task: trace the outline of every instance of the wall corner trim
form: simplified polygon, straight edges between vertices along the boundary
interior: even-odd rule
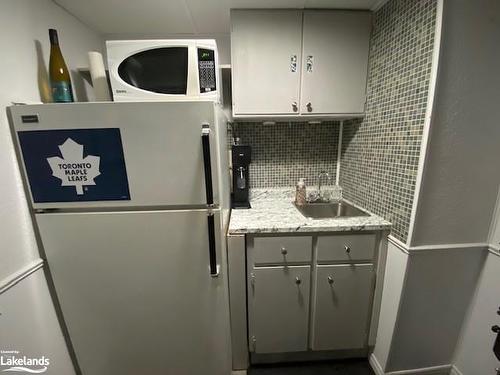
[[[340,172],[341,168],[342,148],[342,143],[343,129],[344,121],[342,120],[339,125],[338,139],[337,156],[336,177],[336,185],[340,187]]]
[[[430,132],[432,124],[432,118],[439,72],[439,62],[441,46],[443,17],[443,0],[437,0],[437,7],[433,53],[429,87],[428,92],[425,119],[423,133],[421,142],[416,182],[411,212],[410,221],[406,243],[410,246],[413,242],[415,221],[418,213],[418,208],[419,198],[422,190],[423,182],[423,177],[428,154],[428,146],[430,142]]]
[[[489,244],[485,243],[450,243],[446,244],[439,244],[429,245],[413,246],[409,247],[409,253],[418,253],[426,251],[443,250],[451,250],[470,249],[485,250],[489,248]]]
[[[500,246],[498,245],[493,244],[489,244],[488,247],[489,252],[493,254],[493,255],[500,256]]]
[[[450,364],[429,367],[397,371],[384,372],[374,353],[369,356],[369,363],[372,369],[376,375],[416,375],[420,374],[435,375],[442,375],[446,374],[455,375],[463,375],[456,367]]]
[[[369,363],[376,375],[383,375],[385,374],[379,362],[374,353],[371,353],[369,357]]]
[[[43,259],[39,258],[28,264],[24,267],[0,281],[0,295],[2,294],[20,282],[39,269],[43,267],[44,263]]]
[[[410,250],[409,246],[391,235],[389,235],[388,238],[388,242],[396,246],[398,249],[407,254],[409,254],[409,250]]]
[[[500,256],[500,247],[493,244],[483,243],[457,243],[437,244],[427,245],[413,246],[409,246],[391,235],[389,235],[388,240],[391,244],[395,245],[398,249],[407,254],[412,255],[419,254],[424,252],[440,250],[452,250],[469,249],[473,249],[482,251],[487,250],[496,255]]]
[[[453,364],[450,370],[450,375],[463,375],[463,373],[454,365]]]

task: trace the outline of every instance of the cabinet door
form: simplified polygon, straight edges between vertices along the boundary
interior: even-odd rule
[[[271,114],[293,114],[298,112],[300,73],[302,26],[302,13],[298,10],[232,10],[231,15],[232,86],[234,115]]]
[[[273,353],[303,351],[307,350],[308,336],[308,320],[310,285],[310,266],[292,266],[290,267],[263,267],[255,268],[250,275],[249,288],[249,342],[250,350],[259,353]]]
[[[368,12],[354,11],[323,11],[304,11],[303,42],[303,65],[301,99],[301,113],[305,114],[348,113],[364,113],[369,47],[369,41],[371,29],[371,17]]]
[[[367,343],[368,327],[372,302],[373,282],[373,264],[354,264],[350,265],[319,265],[317,269],[316,292],[314,309],[312,350],[325,350],[356,349],[365,347]]]

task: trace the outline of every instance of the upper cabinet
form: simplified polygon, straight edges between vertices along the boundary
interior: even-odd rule
[[[369,40],[371,29],[370,13],[354,11],[305,11],[303,15],[303,58],[302,83],[300,105],[301,113],[337,114],[364,113],[366,98],[366,84],[368,64]]]
[[[233,114],[253,115],[258,114],[268,115],[273,114],[289,115],[299,113],[300,89],[302,18],[301,11],[287,10],[236,10],[231,12],[232,87],[233,97]]]
[[[361,11],[299,10],[232,10],[231,15],[231,34],[233,113],[234,117],[324,117],[359,116],[363,114],[366,96],[366,84],[371,23],[370,13]]]

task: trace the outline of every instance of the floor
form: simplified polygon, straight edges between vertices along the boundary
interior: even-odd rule
[[[362,360],[356,359],[354,360],[341,360],[311,363],[303,363],[271,365],[261,365],[253,367],[248,371],[248,375],[330,375],[375,375],[366,359]]]

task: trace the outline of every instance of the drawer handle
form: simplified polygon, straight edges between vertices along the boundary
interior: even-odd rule
[[[327,279],[329,284],[332,285],[334,281],[332,276],[328,276],[328,278]]]
[[[295,283],[298,285],[302,284],[301,283],[301,281],[300,277],[297,276],[295,279]]]
[[[281,247],[281,254],[286,255],[287,255],[287,251],[285,247]]]
[[[345,252],[349,254],[351,252],[351,248],[347,245],[344,245]]]

